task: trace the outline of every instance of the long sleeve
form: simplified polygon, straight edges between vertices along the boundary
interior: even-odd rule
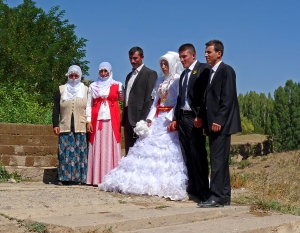
[[[58,127],[59,127],[59,123],[60,107],[60,91],[58,90],[55,95],[54,100],[54,104],[52,114],[52,118],[53,128]]]
[[[125,91],[123,86],[120,82],[119,87],[119,91],[118,89],[119,93],[118,91],[119,99],[123,101],[124,101],[125,95]]]
[[[86,114],[86,121],[89,122],[91,121],[91,115],[93,100],[92,96],[92,92],[91,85],[88,90],[87,99]]]
[[[148,116],[147,116],[146,120],[150,120],[152,121],[155,116],[157,109],[158,101],[160,97],[159,98],[159,93],[158,91],[159,85],[163,80],[163,78],[159,78],[157,81],[155,86],[153,90],[154,96],[154,100],[149,112]]]

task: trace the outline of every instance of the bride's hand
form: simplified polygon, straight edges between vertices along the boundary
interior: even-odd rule
[[[150,127],[152,123],[152,121],[151,120],[147,120],[147,126]]]

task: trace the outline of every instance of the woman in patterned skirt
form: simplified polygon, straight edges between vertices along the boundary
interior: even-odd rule
[[[79,66],[74,65],[70,66],[66,75],[69,79],[65,85],[61,85],[55,96],[52,119],[53,123],[53,130],[54,134],[59,136],[58,147],[58,175],[59,185],[68,185],[70,181],[76,182],[79,184],[86,183],[87,163],[87,151],[86,128],[86,115],[85,113],[87,101],[87,93],[88,89],[81,81],[82,72]]]
[[[87,184],[96,185],[100,184],[103,180],[103,177],[112,169],[117,166],[119,161],[121,158],[121,136],[120,113],[118,102],[120,100],[124,101],[124,91],[121,83],[113,80],[113,74],[111,65],[107,62],[104,62],[99,65],[99,73],[98,80],[90,85],[88,92],[88,98],[86,111],[87,117],[87,130],[90,134],[89,141],[89,153],[88,155],[89,159],[88,163]]]

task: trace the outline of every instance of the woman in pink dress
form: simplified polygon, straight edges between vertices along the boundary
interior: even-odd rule
[[[121,83],[113,80],[113,74],[111,65],[107,62],[104,62],[99,65],[99,73],[98,80],[90,85],[88,92],[88,96],[86,112],[87,120],[87,130],[90,134],[89,141],[88,165],[87,180],[86,184],[97,185],[103,181],[103,177],[111,170],[117,166],[119,161],[121,158],[121,136],[120,115],[120,111],[118,102],[120,99],[124,101],[124,91]]]

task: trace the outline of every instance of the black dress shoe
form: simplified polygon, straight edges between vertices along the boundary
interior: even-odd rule
[[[225,201],[224,204],[224,206],[230,206],[230,201]]]
[[[218,202],[212,199],[207,200],[206,202],[202,202],[198,203],[198,206],[202,208],[211,208],[220,207],[224,207],[224,201],[220,201]]]

